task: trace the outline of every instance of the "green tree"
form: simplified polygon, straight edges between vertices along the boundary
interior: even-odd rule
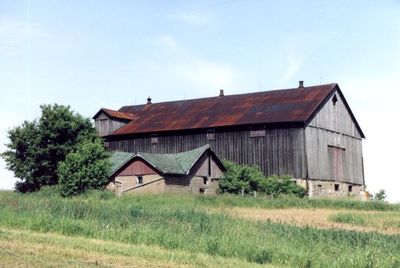
[[[386,197],[387,197],[386,194],[385,190],[381,189],[378,193],[376,193],[373,199],[373,200],[378,201],[385,201]]]
[[[86,141],[78,145],[76,151],[69,153],[64,162],[60,163],[58,170],[61,193],[64,196],[78,195],[90,189],[96,189],[103,188],[108,182],[108,177],[111,167],[109,160],[109,154],[105,149],[101,139],[99,138],[94,141]]]
[[[10,130],[8,134],[10,142],[6,144],[7,150],[2,155],[8,167],[21,181],[16,183],[16,189],[21,192],[29,192],[39,190],[42,185],[54,185],[58,183],[57,167],[60,162],[64,161],[66,155],[74,150],[77,144],[85,140],[95,140],[97,136],[96,132],[90,120],[75,113],[67,106],[53,104],[55,105],[42,105],[40,118],[31,122],[25,121],[22,125]]]

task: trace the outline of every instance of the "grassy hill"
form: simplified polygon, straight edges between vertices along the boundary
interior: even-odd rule
[[[273,199],[227,196],[210,197],[182,195],[148,195],[117,198],[105,192],[95,192],[76,198],[62,198],[49,189],[38,193],[24,195],[10,192],[0,192],[0,266],[53,266],[75,267],[80,266],[121,267],[125,266],[148,267],[199,267],[252,267],[260,265],[275,267],[400,267],[400,206],[374,202],[359,202],[351,200],[307,199],[286,198]]]

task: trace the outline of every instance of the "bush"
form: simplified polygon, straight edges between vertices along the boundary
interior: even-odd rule
[[[373,198],[374,201],[385,201],[386,197],[386,193],[385,190],[381,189],[378,193],[377,192]]]
[[[224,164],[226,171],[220,180],[220,186],[219,193],[231,193],[238,194],[242,192],[247,194],[255,191],[267,194],[268,195],[277,196],[282,194],[287,195],[292,195],[300,197],[304,197],[306,194],[306,190],[294,182],[290,176],[281,176],[273,175],[269,177],[265,177],[259,167],[244,165],[240,165],[230,161],[224,161]]]
[[[247,193],[254,191],[258,191],[261,183],[264,177],[262,171],[257,166],[240,165],[230,161],[224,161],[224,165],[227,171],[224,174],[219,183],[220,187],[219,191],[222,193],[233,193],[237,194],[242,192]]]
[[[263,180],[261,185],[260,190],[265,193],[272,196],[277,195],[283,194],[288,195],[292,195],[300,197],[304,197],[306,195],[307,191],[302,187],[296,184],[292,179],[292,177],[285,175],[281,176],[273,175],[269,177],[267,177]]]
[[[59,165],[58,170],[61,193],[64,196],[68,196],[80,194],[91,189],[102,189],[108,182],[108,176],[110,172],[111,164],[109,161],[109,153],[105,150],[101,140],[99,138],[94,141],[85,141],[78,146],[76,151],[67,155],[65,161]]]

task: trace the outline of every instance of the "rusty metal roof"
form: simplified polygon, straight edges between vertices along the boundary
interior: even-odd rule
[[[107,115],[112,118],[121,119],[130,121],[134,119],[135,118],[133,114],[131,113],[129,113],[118,111],[113,110],[105,108],[101,108],[93,117],[94,120],[101,112],[103,112]]]
[[[131,114],[133,119],[127,124],[113,132],[110,136],[133,134],[182,130],[223,127],[232,126],[258,124],[291,123],[301,123],[306,124],[323,105],[336,90],[340,90],[337,84],[330,84],[298,88],[232,95],[177,101],[147,104],[146,105],[124,106],[118,111]]]

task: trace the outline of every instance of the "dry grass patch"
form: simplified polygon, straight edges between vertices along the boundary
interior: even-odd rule
[[[400,234],[400,214],[396,212],[364,211],[358,211],[342,209],[301,209],[297,208],[279,209],[247,208],[237,208],[226,208],[220,209],[217,211],[236,217],[255,220],[268,221],[299,226],[307,226],[325,229],[342,229],[363,232],[377,232],[387,234]],[[344,214],[359,215],[365,218],[364,224],[357,224],[353,222],[335,220],[336,215]]]

